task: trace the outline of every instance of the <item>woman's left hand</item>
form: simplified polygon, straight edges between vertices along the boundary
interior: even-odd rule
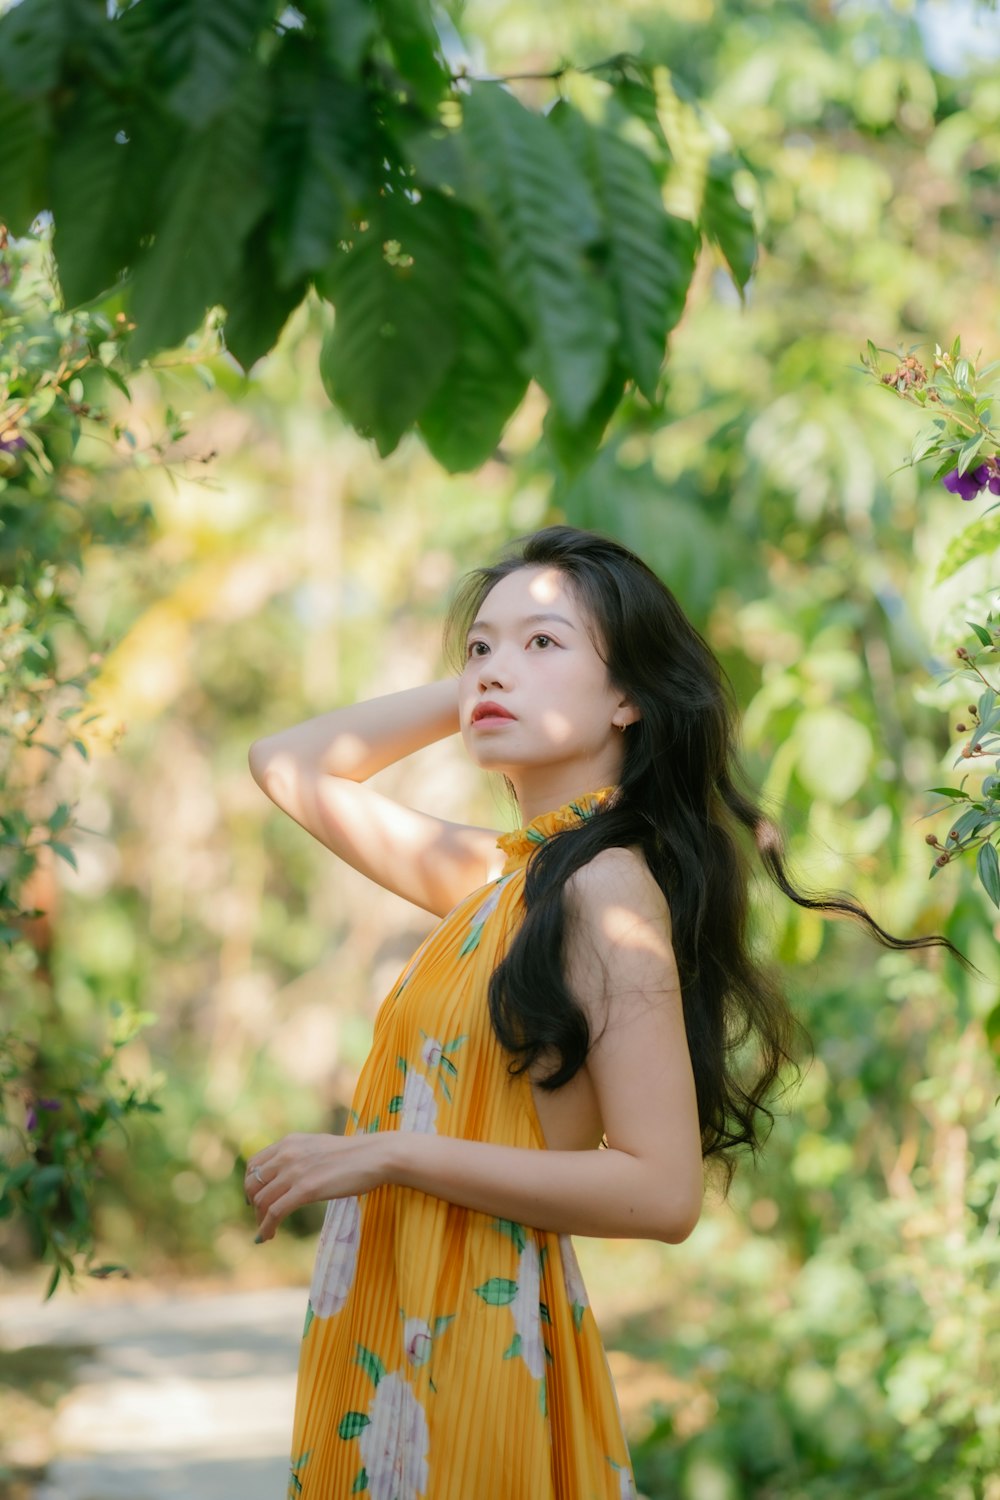
[[[257,1244],[273,1238],[278,1226],[288,1213],[308,1203],[361,1195],[385,1181],[381,1165],[378,1133],[347,1136],[296,1133],[287,1136],[258,1152],[248,1161],[245,1176],[245,1192],[254,1209],[259,1228]]]

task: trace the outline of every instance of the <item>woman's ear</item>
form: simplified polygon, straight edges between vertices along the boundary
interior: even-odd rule
[[[642,716],[637,706],[628,699],[622,699],[617,708],[614,715],[614,721],[617,726],[623,729],[638,721]]]

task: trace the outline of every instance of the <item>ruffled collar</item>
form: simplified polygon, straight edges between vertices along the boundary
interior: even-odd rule
[[[581,796],[552,811],[540,814],[523,827],[498,837],[497,846],[508,856],[503,873],[507,873],[530,855],[535,848],[557,833],[579,825],[593,816],[610,802],[619,789],[615,784]]]

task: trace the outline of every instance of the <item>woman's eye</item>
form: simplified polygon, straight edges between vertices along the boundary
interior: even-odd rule
[[[538,641],[543,643],[546,645],[551,644],[551,638],[542,634],[537,634],[531,639],[534,641]]]
[[[486,648],[486,643],[482,641],[474,641],[469,643],[467,650],[467,657],[482,654],[477,651],[477,648],[481,646]]]

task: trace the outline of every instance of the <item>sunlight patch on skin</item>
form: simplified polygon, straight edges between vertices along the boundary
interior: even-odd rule
[[[553,743],[560,744],[564,743],[570,738],[572,731],[572,725],[566,717],[556,711],[550,710],[543,713],[541,719],[542,726],[546,733]]]
[[[601,929],[609,940],[621,946],[645,951],[664,958],[667,953],[664,935],[656,930],[647,917],[641,916],[633,910],[620,905],[610,905],[602,912]]]
[[[561,597],[563,590],[563,576],[559,570],[552,568],[548,568],[534,575],[529,584],[529,591],[533,598],[544,604],[551,604]]]
[[[369,746],[358,734],[343,731],[335,740],[326,753],[322,769],[327,773],[333,775],[347,776],[359,766],[363,764],[370,751]]]

